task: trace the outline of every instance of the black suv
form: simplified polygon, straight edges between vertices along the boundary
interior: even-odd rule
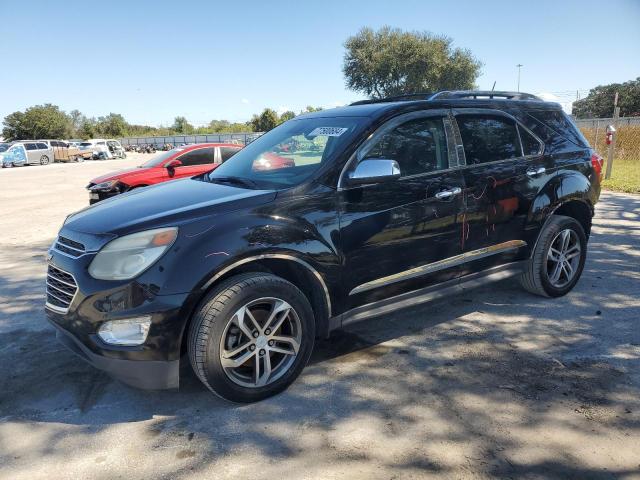
[[[188,358],[197,376],[213,392],[231,401],[248,402],[262,399],[286,388],[304,368],[317,337],[327,337],[331,331],[374,315],[389,314],[400,307],[418,304],[465,287],[515,275],[531,293],[553,297],[564,295],[574,287],[583,269],[594,208],[599,196],[602,161],[557,104],[543,102],[532,95],[504,92],[443,92],[356,103],[347,107],[302,115],[266,133],[212,172],[130,192],[69,215],[49,253],[46,311],[61,341],[91,364],[134,386],[153,389],[178,387],[180,362]]]

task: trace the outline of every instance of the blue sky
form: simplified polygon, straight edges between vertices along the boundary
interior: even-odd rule
[[[176,115],[185,115],[193,124],[203,124],[215,118],[242,122],[265,107],[299,110],[308,104],[326,106],[342,104],[361,98],[360,94],[346,90],[341,69],[345,39],[364,26],[377,28],[385,24],[407,30],[425,30],[453,37],[455,45],[470,49],[484,64],[478,85],[488,90],[496,80],[496,89],[516,89],[517,63],[523,63],[521,91],[554,93],[562,100],[575,98],[576,89],[584,96],[588,89],[600,84],[626,81],[640,76],[640,0],[560,1],[419,1],[389,0],[303,2],[274,0],[249,2],[179,1],[58,1],[0,0],[0,57],[4,66],[0,81],[0,118],[13,111],[49,101],[67,111],[76,108],[91,116],[121,112],[130,123],[170,124]]]

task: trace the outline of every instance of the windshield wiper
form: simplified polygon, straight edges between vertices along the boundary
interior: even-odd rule
[[[210,176],[210,181],[214,183],[217,182],[243,186],[247,188],[253,189],[257,189],[257,184],[252,180],[240,177],[232,176]]]

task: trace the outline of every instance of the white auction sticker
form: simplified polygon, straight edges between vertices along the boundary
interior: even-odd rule
[[[342,127],[318,127],[308,134],[309,137],[322,136],[337,137],[341,135],[348,130],[348,128]]]

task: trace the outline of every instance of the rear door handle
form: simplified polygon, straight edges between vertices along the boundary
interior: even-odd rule
[[[538,168],[531,168],[527,169],[526,174],[531,177],[535,177],[543,174],[547,171],[545,167],[540,167]]]
[[[459,187],[455,187],[450,189],[441,191],[435,194],[435,198],[440,200],[452,198],[453,197],[460,194],[463,190]]]

